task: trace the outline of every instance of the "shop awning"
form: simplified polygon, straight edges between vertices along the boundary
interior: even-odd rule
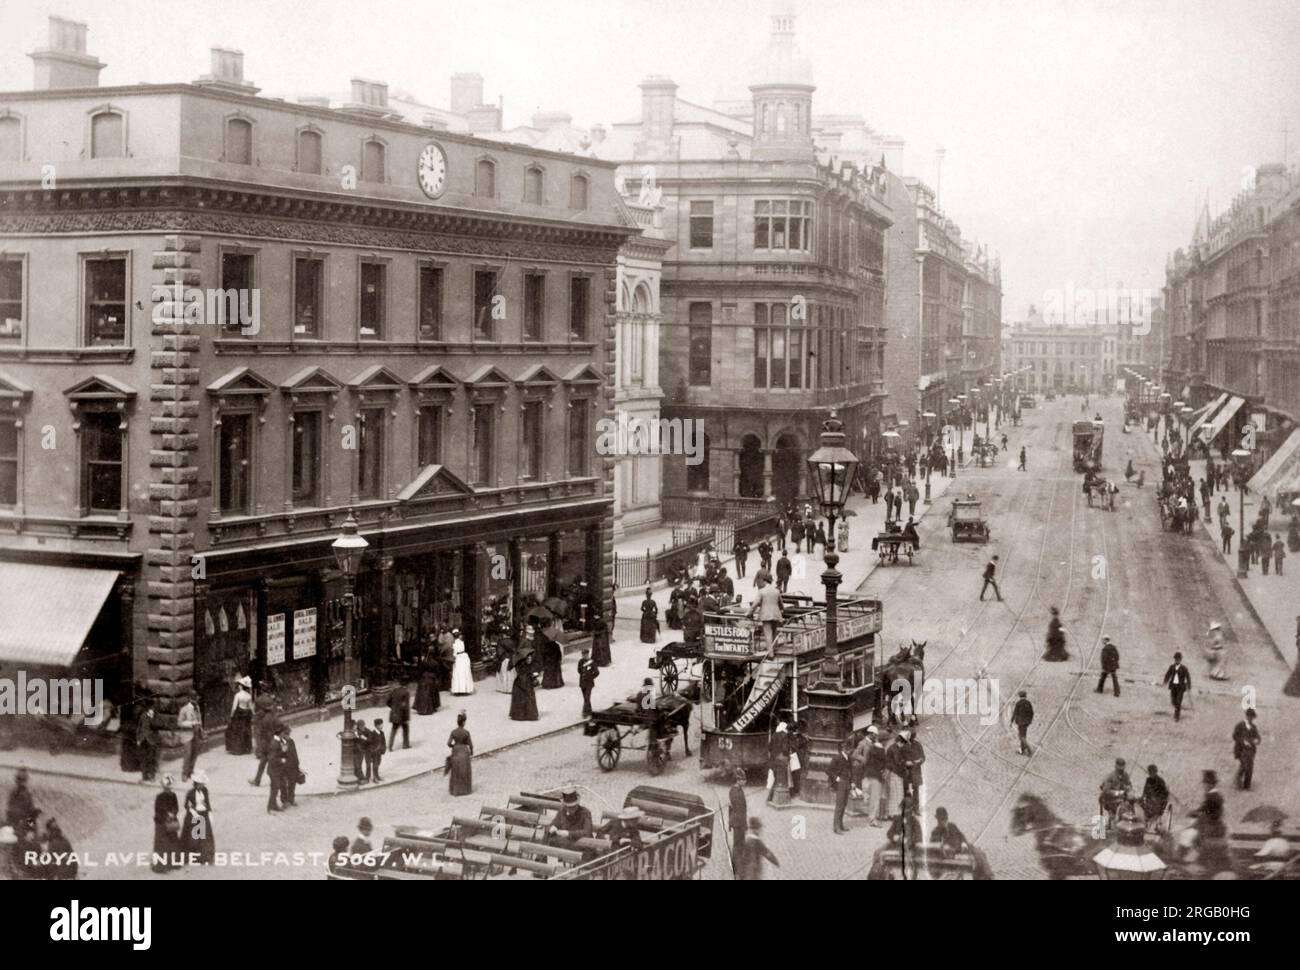
[[[789,666],[788,662],[783,660],[763,660],[755,673],[754,681],[742,712],[727,730],[731,732],[742,731],[775,700],[784,684]]]
[[[1203,405],[1186,416],[1180,416],[1187,424],[1189,428],[1194,428],[1200,424],[1208,415],[1212,413],[1212,409],[1220,402],[1216,400]],[[1222,399],[1226,400],[1227,395],[1222,395]]]
[[[1251,491],[1263,495],[1270,495],[1280,488],[1288,491],[1292,482],[1300,478],[1300,428],[1291,432],[1274,453],[1251,478],[1248,485]]]
[[[1200,437],[1207,444],[1214,441],[1217,437],[1235,416],[1245,402],[1243,398],[1233,396],[1211,419],[1205,422],[1199,430]]]
[[[1225,393],[1220,395],[1194,415],[1194,419],[1189,425],[1186,439],[1190,441],[1204,423],[1212,418],[1221,407],[1227,402],[1229,395]]]
[[[111,570],[3,562],[0,566],[0,662],[68,668],[81,649],[119,574]]]

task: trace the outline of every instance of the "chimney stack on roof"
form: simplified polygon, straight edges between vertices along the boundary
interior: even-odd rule
[[[51,15],[48,21],[48,46],[35,50],[27,55],[34,61],[34,89],[39,90],[97,87],[100,72],[106,65],[86,52],[87,24]]]
[[[197,79],[194,83],[200,86],[249,95],[256,95],[260,89],[243,78],[243,52],[237,49],[214,47],[210,51],[210,73]]]
[[[382,117],[390,113],[388,105],[388,86],[385,82],[354,78],[351,81],[351,100],[340,106],[341,111],[375,117]]]

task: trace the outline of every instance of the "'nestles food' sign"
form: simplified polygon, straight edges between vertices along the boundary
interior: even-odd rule
[[[704,629],[707,652],[746,655],[754,652],[753,629],[745,625],[706,624]]]

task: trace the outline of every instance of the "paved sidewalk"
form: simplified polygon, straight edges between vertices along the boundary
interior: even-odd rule
[[[565,688],[536,691],[540,718],[535,723],[509,720],[510,695],[497,692],[495,677],[478,682],[474,695],[457,697],[443,691],[439,711],[427,717],[412,713],[410,749],[399,748],[384,757],[382,784],[361,786],[362,792],[441,769],[457,712],[466,711],[477,758],[554,733],[574,730],[583,724],[576,668],[579,657],[575,652],[564,657]],[[658,647],[681,637],[664,622],[669,590],[661,588],[654,597],[660,606],[661,632],[655,645],[639,642],[639,604],[645,591],[632,591],[618,599],[618,616],[611,649],[614,664],[602,669],[592,699],[598,709],[632,693],[650,673],[648,661]],[[308,780],[297,792],[306,797],[349,793],[336,785],[342,714],[318,720],[290,719],[301,763]],[[0,752],[0,772],[25,766],[35,774],[140,785],[139,774],[120,771],[117,754],[70,752],[54,755],[33,747]],[[849,505],[858,515],[850,519],[850,550],[840,553],[841,596],[851,595],[879,563],[869,541],[882,527],[884,505],[856,496]],[[219,745],[200,754],[197,766],[207,774],[213,794],[257,799],[268,796],[268,780],[259,789],[247,784],[257,770],[254,757],[229,755]],[[821,554],[790,554],[795,569],[789,591],[823,599]],[[918,521],[937,510],[953,479],[936,475],[932,477],[932,505],[917,504]],[[759,557],[750,555],[748,576],[737,583],[737,592],[750,601]],[[369,706],[353,713],[370,724],[382,717],[387,732],[387,707]],[[180,787],[181,761],[178,755],[164,758],[158,775],[172,774]],[[723,557],[734,579],[732,556]]]
[[[1247,580],[1236,578],[1236,583],[1269,633],[1278,652],[1292,669],[1297,665],[1297,620],[1300,616],[1300,554],[1291,553],[1288,549],[1283,576],[1277,576],[1270,565],[1270,575],[1264,575],[1259,564],[1252,565]],[[1209,537],[1220,560],[1235,578],[1241,526],[1240,493],[1234,489],[1227,492],[1219,491],[1212,496],[1210,522],[1201,517],[1199,524]],[[1232,528],[1238,532],[1232,539],[1232,553],[1226,557],[1222,551],[1222,537],[1218,523],[1217,509],[1220,497],[1226,495],[1229,501]],[[1259,497],[1252,493],[1245,496],[1245,529],[1248,533],[1258,515]],[[1270,518],[1270,533],[1286,542],[1288,519],[1275,512]],[[1193,477],[1198,484],[1204,474],[1205,462],[1197,460],[1189,462]]]

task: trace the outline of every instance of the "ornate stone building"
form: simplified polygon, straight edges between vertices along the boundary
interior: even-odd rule
[[[614,408],[617,258],[636,227],[615,188],[613,164],[415,126],[388,109],[384,84],[354,80],[352,101],[333,107],[259,97],[235,51],[214,51],[212,72],[192,83],[97,88],[100,63],[85,53],[85,26],[53,21],[50,48],[37,52],[36,90],[0,94],[0,583],[34,592],[30,607],[0,620],[4,661],[97,668],[124,695],[131,681],[148,685],[169,718],[184,692],[198,690],[211,726],[224,721],[232,678],[243,671],[270,680],[290,705],[327,702],[342,686],[342,582],[329,548],[350,513],[370,545],[357,582],[356,646],[365,683],[383,678],[396,651],[446,621],[460,624],[473,650],[480,648],[481,606],[494,597],[516,611],[578,580],[609,589],[613,468],[593,447],[595,424]]]

